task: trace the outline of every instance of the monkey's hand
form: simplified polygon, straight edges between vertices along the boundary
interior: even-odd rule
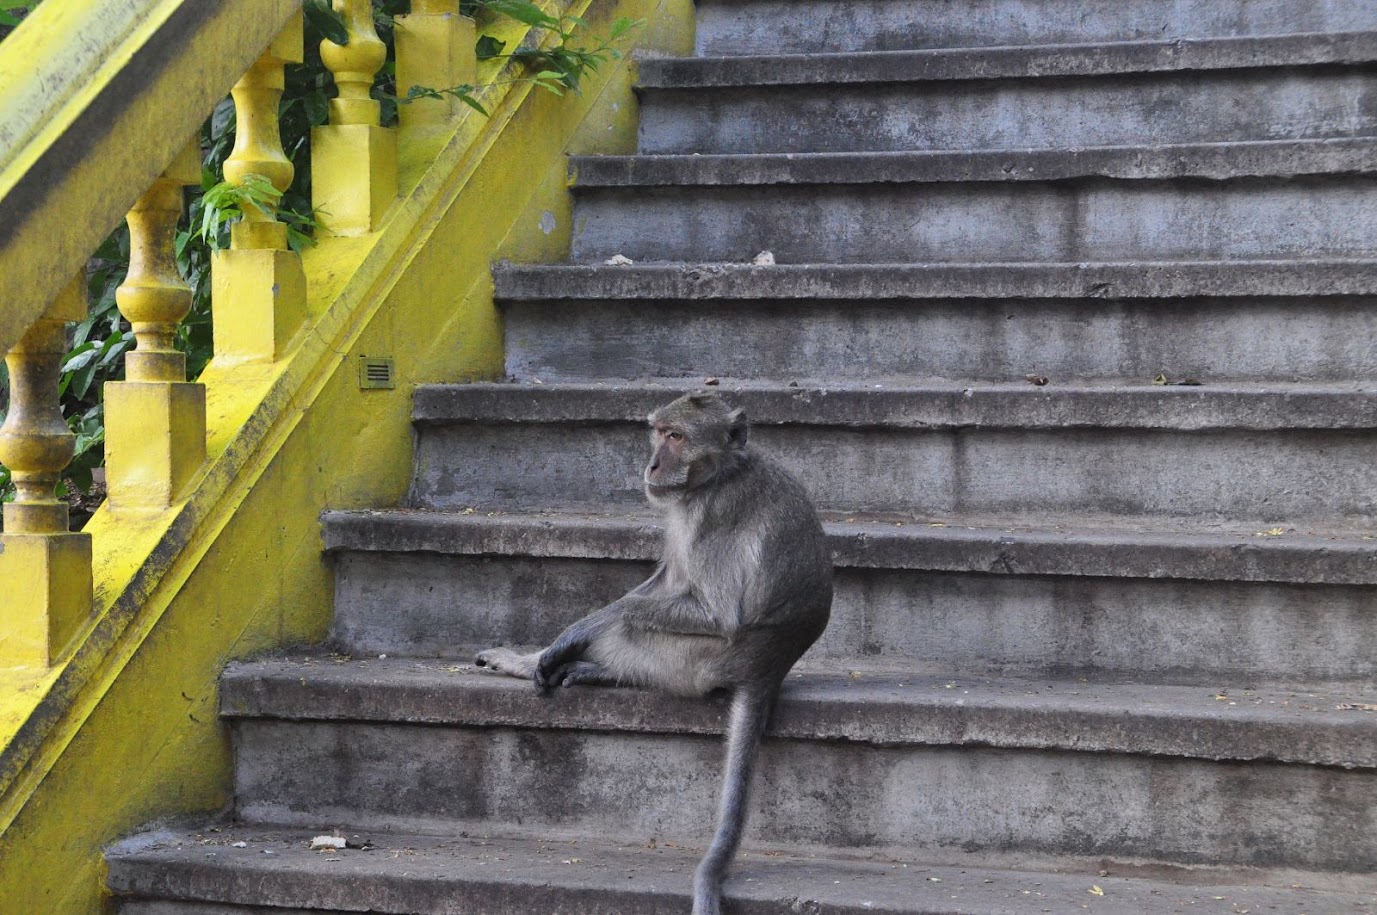
[[[602,666],[594,662],[585,660],[575,660],[567,663],[557,669],[549,679],[550,687],[569,687],[577,685],[603,685],[613,682]]]
[[[563,678],[560,675],[562,670],[577,661],[582,651],[581,645],[560,639],[543,651],[539,656],[532,678],[538,690],[545,692],[551,688],[559,685]]]

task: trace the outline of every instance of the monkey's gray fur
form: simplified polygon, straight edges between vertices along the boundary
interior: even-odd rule
[[[790,474],[747,445],[747,418],[714,394],[688,394],[650,414],[653,453],[643,475],[647,498],[665,513],[663,556],[654,574],[630,593],[568,627],[543,651],[522,655],[502,647],[482,652],[475,663],[492,671],[533,679],[539,689],[583,683],[647,686],[698,697],[722,688],[732,692],[723,786],[715,836],[695,875],[693,915],[720,915],[722,880],[744,832],[749,786],[761,738],[785,674],[827,626],[832,598],[832,565],[819,519],[801,486]]]

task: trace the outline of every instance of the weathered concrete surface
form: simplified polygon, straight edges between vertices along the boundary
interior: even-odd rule
[[[1222,429],[1265,431],[1337,429],[1363,431],[1377,428],[1377,390],[1355,385],[1194,386],[1190,385],[1079,386],[1015,384],[962,387],[955,385],[862,384],[845,381],[807,388],[774,380],[761,383],[729,382],[707,386],[689,381],[662,380],[637,384],[598,381],[552,385],[481,383],[418,386],[413,401],[413,418],[425,432],[451,425],[626,425],[648,434],[645,416],[686,390],[715,390],[748,412],[752,428],[764,431],[778,427],[919,430],[958,428],[1063,429],[1153,429],[1187,431]]]
[[[1328,68],[1313,72],[1282,67],[1264,77],[1253,71],[1185,72],[995,81],[866,82],[653,89],[642,90],[640,149],[641,153],[811,153],[895,150],[967,150],[1271,140],[1302,137],[1344,137],[1370,135],[1377,130],[1377,115],[1365,102],[1377,84],[1370,72]]]
[[[915,670],[995,671],[1047,676],[1149,677],[1153,682],[1253,684],[1272,681],[1367,680],[1377,643],[1377,619],[1372,610],[1375,593],[1372,587],[1070,576],[840,567],[829,629],[810,652],[809,659],[913,666]],[[334,645],[340,651],[362,656],[472,657],[477,650],[498,645],[542,645],[584,614],[621,596],[650,575],[651,562],[514,556],[345,551],[337,555]]]
[[[1087,179],[1046,182],[1014,180],[963,185],[947,183],[606,188],[577,190],[577,213],[571,253],[576,262],[600,262],[619,254],[637,261],[748,262],[761,250],[770,250],[779,263],[942,263],[1213,259],[1371,258],[1377,236],[1377,180],[1371,175],[1254,179],[1217,182]]]
[[[1063,389],[1023,385],[977,389],[828,390],[772,386],[723,392],[752,416],[754,441],[796,473],[821,507],[839,511],[894,511],[927,514],[995,513],[1021,515],[1094,513],[1190,516],[1291,523],[1326,518],[1359,524],[1377,515],[1377,471],[1371,463],[1377,395],[1348,391],[1280,391],[1149,386],[1136,389]],[[411,504],[425,508],[538,510],[638,504],[643,500],[641,474],[646,455],[644,416],[678,392],[661,387],[465,385],[418,392],[415,414],[425,427],[417,445]]]
[[[1260,688],[1223,693],[1198,687],[1091,681],[1061,681],[922,674],[916,671],[850,670],[836,663],[790,675],[769,729],[770,736],[803,741],[838,741],[879,747],[972,745],[1024,749],[1151,754],[1197,759],[1290,762],[1368,769],[1377,767],[1377,717],[1349,706],[1377,698],[1377,686],[1366,684],[1326,688]],[[446,660],[366,659],[342,663],[333,655],[233,663],[222,681],[220,712],[226,718],[426,724],[468,727],[591,730],[657,734],[723,734],[727,709],[725,701],[676,698],[648,690],[594,687],[559,690],[544,698],[528,683]]]
[[[986,299],[926,297],[915,282],[911,296],[878,301],[817,297],[778,288],[777,299],[734,300],[690,293],[681,297],[656,298],[648,281],[644,299],[619,284],[629,297],[613,299],[610,280],[607,301],[577,298],[581,290],[543,300],[509,301],[503,308],[507,374],[520,381],[579,381],[592,377],[628,380],[690,378],[791,379],[812,387],[837,379],[884,381],[1023,382],[1028,375],[1051,377],[1056,384],[1115,381],[1141,384],[1162,375],[1172,381],[1195,380],[1208,385],[1271,381],[1282,376],[1298,382],[1372,381],[1377,378],[1377,297],[1310,297]]]
[[[828,522],[838,568],[831,624],[809,658],[910,665],[927,670],[1019,672],[1044,676],[1108,675],[1187,683],[1366,680],[1377,648],[1377,614],[1372,613],[1377,546],[1359,537],[1346,541],[1320,537],[1143,533],[1036,532],[909,524]],[[333,641],[347,653],[469,658],[476,650],[497,645],[543,645],[579,616],[620,596],[650,575],[659,537],[643,520],[395,513],[330,515],[326,520],[327,545],[335,555],[336,609]]]
[[[961,265],[778,265],[711,264],[607,266],[500,265],[494,272],[496,296],[504,308],[507,373],[523,381],[726,377],[814,382],[942,379],[1008,382],[1055,372],[1055,383],[1079,380],[1195,379],[1205,382],[1370,380],[1377,372],[1377,264],[1368,261],[1298,261],[1273,262],[1070,263]]]
[[[1165,261],[938,264],[825,264],[756,266],[746,263],[639,264],[626,266],[497,264],[494,268],[495,298],[500,304],[522,301],[598,301],[656,299],[693,299],[741,301],[806,299],[827,300],[1024,299],[1229,298],[1364,296],[1377,294],[1377,261],[1306,259],[1271,261]]]
[[[936,0],[850,0],[844,4],[825,0],[704,0],[697,5],[697,53],[701,55],[746,55],[1027,45],[1351,31],[1377,28],[1377,8],[1364,0],[1323,0],[1301,3],[1292,0],[1247,0],[1243,3],[1214,0],[1073,0],[1000,0],[996,2],[965,3]]]
[[[138,836],[111,854],[111,886],[118,895],[140,897],[122,903],[121,915],[299,915],[308,906],[311,913],[384,912],[396,915],[505,915],[536,911],[580,915],[682,915],[690,904],[688,890],[699,849],[670,846],[492,836],[446,837],[368,832],[369,850],[348,849],[334,856],[308,850],[312,833],[229,824],[215,833]],[[1333,892],[1247,884],[1247,876],[1215,872],[1195,887],[1159,880],[1082,872],[1041,874],[974,867],[917,866],[906,861],[874,862],[746,852],[741,855],[726,884],[734,915],[774,915],[788,911],[834,915],[1011,915],[1025,912],[1078,910],[1090,900],[1095,911],[1112,915],[1163,915],[1184,910],[1212,915],[1232,915],[1241,909],[1309,912],[1318,915],[1357,911],[1374,898],[1370,892]],[[1103,889],[1103,897],[1090,894],[1092,885]],[[196,902],[155,902],[158,897]]]
[[[837,564],[844,567],[979,572],[1014,574],[1333,584],[1377,584],[1377,546],[1364,528],[1344,534],[1287,530],[1258,531],[1248,526],[1218,527],[1192,520],[1184,525],[1138,519],[1069,519],[1044,516],[1033,523],[985,518],[917,518],[893,515],[824,521]],[[326,552],[413,552],[441,554],[613,559],[647,562],[658,555],[659,526],[656,518],[638,513],[599,516],[466,510],[458,513],[427,511],[328,512],[322,517]]]
[[[876,744],[788,737],[766,740],[754,794],[749,843],[888,852],[961,849],[1085,857],[1141,858],[1178,863],[1327,869],[1368,873],[1377,844],[1372,822],[1377,786],[1371,771],[1285,763],[1216,761],[1183,756],[990,747],[982,728],[965,720],[967,707],[952,703],[955,734],[970,728],[984,739],[958,744]],[[608,715],[590,717],[580,730],[522,725],[436,727],[429,723],[357,720],[359,712],[345,712],[344,719],[321,722],[248,718],[235,720],[236,814],[247,821],[305,826],[326,823],[454,833],[492,822],[623,837],[635,843],[666,836],[691,840],[710,834],[720,773],[721,740],[711,735],[612,730]],[[569,701],[569,692],[542,698],[521,682],[501,683],[527,708]],[[1166,729],[1165,741],[1202,732],[1197,721]],[[1137,728],[1112,714],[1106,730],[1123,735]],[[912,717],[920,728],[943,717],[929,709]],[[1355,726],[1372,728],[1367,716],[1356,713]]]
[[[1347,174],[1377,172],[1377,139],[1358,138],[1187,144],[1152,146],[1135,145],[1080,148],[957,151],[833,152],[750,154],[675,154],[571,158],[570,172],[578,187],[762,185],[781,184],[836,184],[1039,181],[1091,177],[1148,180],[1178,178],[1221,180],[1245,177]]]
[[[1377,31],[1358,31],[1349,33],[1293,34],[1258,37],[1074,44],[901,51],[881,53],[841,53],[724,57],[655,58],[641,61],[638,84],[642,89],[877,82],[964,81],[1010,78],[1090,77],[1116,74],[1253,69],[1280,66],[1360,65],[1377,60]]]

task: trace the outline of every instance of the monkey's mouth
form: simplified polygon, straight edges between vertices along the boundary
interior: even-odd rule
[[[672,484],[660,484],[651,482],[647,480],[645,483],[645,489],[648,494],[652,496],[667,496],[677,493],[682,487]]]

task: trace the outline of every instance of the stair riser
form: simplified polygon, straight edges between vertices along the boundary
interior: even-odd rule
[[[1377,467],[1372,461],[1377,432],[1270,431],[1044,430],[956,429],[866,430],[792,426],[755,428],[753,439],[798,475],[821,508],[842,511],[903,511],[941,520],[959,514],[994,514],[1024,517],[1100,513],[1294,523],[1317,519],[1365,522],[1377,514]],[[643,504],[642,469],[648,454],[644,430],[634,424],[453,425],[425,427],[418,443],[412,501],[420,507],[448,510],[543,510],[573,507],[594,510]]]
[[[1361,136],[1377,132],[1377,110],[1361,101],[1377,89],[1377,77],[1327,71],[1160,74],[1024,81],[848,85],[642,91],[639,150],[643,153],[772,153],[1045,148]]]
[[[1290,679],[1313,681],[1370,677],[1377,650],[1377,615],[1373,615],[1374,588],[1095,577],[1003,575],[844,568],[837,570],[832,622],[808,657],[894,662],[941,670],[1057,676],[1108,674],[1219,686]],[[337,557],[334,642],[340,650],[356,655],[463,657],[472,650],[499,645],[533,646],[548,643],[567,623],[629,591],[653,571],[650,563],[591,559],[445,556],[424,553],[343,553]]]
[[[1350,31],[1377,28],[1377,9],[1363,0],[1324,0],[1302,3],[1286,0],[1136,0],[1130,3],[1119,0],[1003,0],[999,2],[959,3],[946,0],[855,0],[845,3],[787,0],[729,0],[725,2],[700,2],[697,7],[697,51],[704,55],[732,55],[889,50],[1245,36],[1332,31]]]
[[[771,250],[779,263],[944,263],[1338,257],[1367,257],[1377,250],[1377,180],[1364,176],[1285,180],[1133,182],[1090,179],[1078,182],[1012,182],[1005,183],[586,189],[579,192],[572,251],[575,262],[599,262],[618,254],[640,261],[692,261],[749,262],[760,250]]]
[[[324,908],[299,909],[293,908],[230,905],[214,903],[197,903],[181,901],[156,901],[141,899],[121,901],[118,911],[120,915],[347,915],[347,910]]]
[[[1377,803],[1377,778],[1370,772],[1258,763],[1239,764],[1121,755],[940,747],[877,748],[863,745],[781,740],[767,743],[756,785],[748,842],[868,849],[954,849],[1141,858],[1179,862],[1367,870],[1377,851],[1369,814]],[[543,826],[627,841],[669,839],[681,844],[707,841],[715,811],[722,749],[720,738],[697,736],[246,720],[235,726],[237,813],[246,820],[290,824],[354,824],[423,830],[518,824],[527,829]]]
[[[1231,381],[1329,381],[1377,378],[1377,299],[1339,298],[1277,299],[1086,300],[1056,301],[953,299],[884,302],[702,302],[675,300],[505,305],[506,373],[519,380],[572,381],[606,378],[687,378],[716,376],[747,379],[883,380],[891,378],[1017,381],[1036,373],[1057,381],[1114,379],[1142,383],[1164,373],[1170,380]]]

